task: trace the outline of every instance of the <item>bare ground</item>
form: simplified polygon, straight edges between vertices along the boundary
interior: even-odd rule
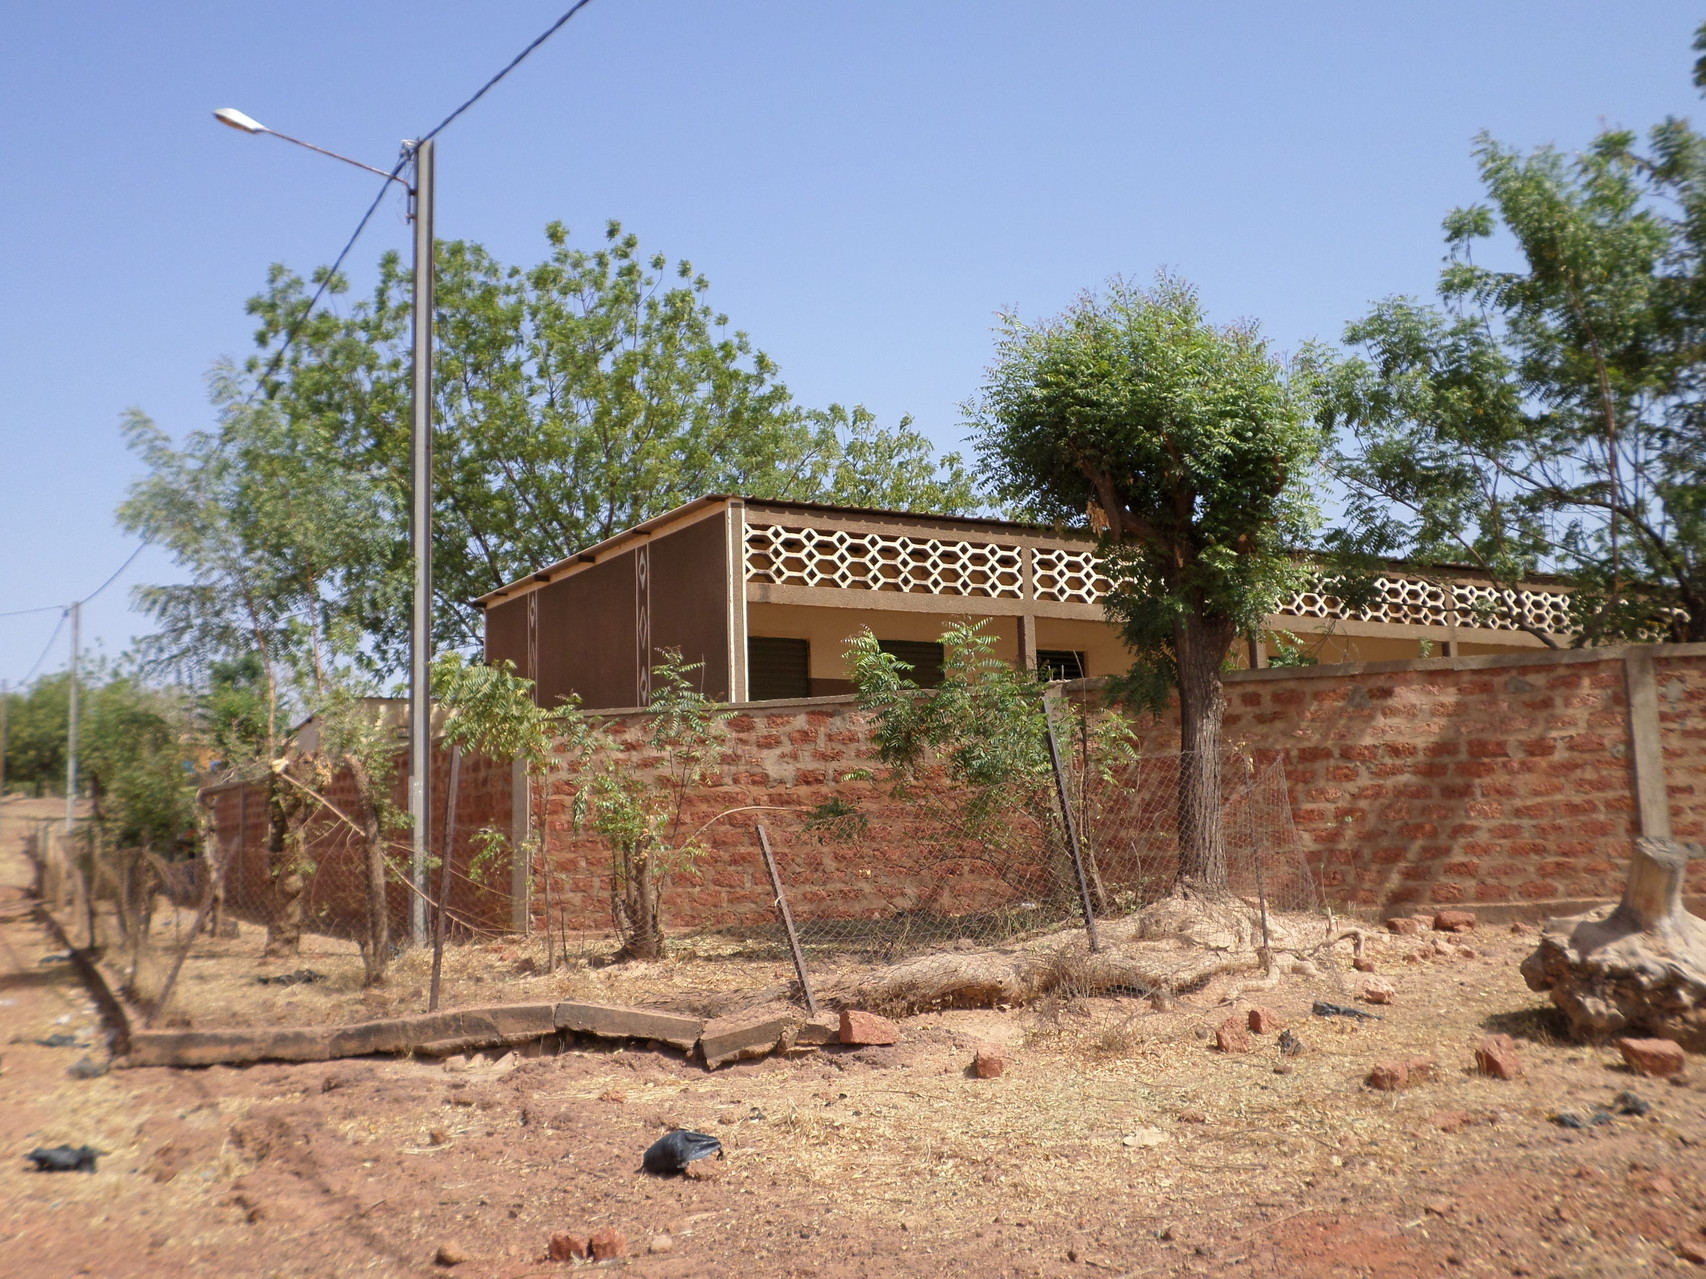
[[[908,1018],[898,1047],[805,1052],[710,1073],[674,1054],[630,1050],[442,1063],[395,1059],[191,1071],[127,1070],[79,1081],[64,1072],[94,1048],[45,1048],[30,1041],[60,1032],[99,1043],[93,1007],[11,887],[0,893],[0,1123],[0,1275],[556,1275],[574,1267],[542,1260],[551,1233],[614,1227],[628,1236],[632,1276],[1379,1276],[1692,1274],[1706,1254],[1706,1063],[1683,1086],[1631,1079],[1611,1051],[1557,1041],[1555,1020],[1515,973],[1533,937],[1485,930],[1464,938],[1479,954],[1438,956],[1428,939],[1392,939],[1375,956],[1398,996],[1378,1024],[1310,1016],[1315,990],[1296,979],[1253,997],[1284,1017],[1308,1046],[1285,1075],[1270,1035],[1249,1054],[1219,1054],[1200,1036],[1249,1003],[1221,1006],[1212,987],[1159,1014],[1138,1001],[1093,1001],[1020,1012],[951,1011]],[[714,1180],[657,1179],[638,1173],[640,1152],[672,1123],[719,1135],[729,1153]],[[703,962],[519,980],[689,991],[731,989],[740,964]],[[1516,1036],[1529,1074],[1508,1084],[1471,1074],[1472,1046],[1490,1029]],[[1374,1060],[1418,1054],[1439,1059],[1439,1080],[1388,1095],[1362,1083]],[[512,988],[515,947],[463,951],[458,962],[485,974],[480,1002],[541,997]],[[1653,1104],[1652,1113],[1577,1132],[1551,1122],[1560,1109],[1587,1111],[1629,1087]],[[26,1150],[66,1142],[107,1151],[96,1175],[27,1172]],[[287,987],[304,1019],[344,1012],[359,993]],[[974,1046],[1002,1042],[1010,1064],[999,1080],[967,1077]],[[0,828],[0,885],[26,882],[8,828]],[[433,1262],[444,1244],[469,1259],[449,1269]],[[386,999],[414,998],[402,981]]]

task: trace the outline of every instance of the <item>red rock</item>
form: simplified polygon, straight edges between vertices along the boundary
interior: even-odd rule
[[[1283,1027],[1283,1023],[1271,1009],[1258,1005],[1248,1010],[1247,1027],[1249,1031],[1260,1034],[1275,1033]]]
[[[1382,1091],[1401,1091],[1408,1087],[1410,1080],[1408,1068],[1404,1062],[1389,1060],[1376,1063],[1364,1081],[1372,1088]]]
[[[891,1020],[863,1011],[847,1009],[842,1010],[839,1031],[839,1041],[845,1045],[892,1045],[898,1042],[900,1033],[898,1025]]]
[[[1224,1053],[1245,1053],[1251,1051],[1252,1046],[1247,1029],[1239,1023],[1237,1017],[1229,1018],[1218,1028],[1215,1039],[1218,1050]]]
[[[551,1236],[548,1251],[548,1259],[555,1261],[585,1260],[590,1256],[590,1242],[587,1236],[565,1233],[556,1233]]]
[[[1001,1048],[992,1044],[983,1044],[978,1046],[973,1061],[973,1069],[977,1078],[988,1079],[999,1077],[1004,1073],[1006,1064]]]
[[[1357,971],[1365,973],[1373,973],[1375,969],[1374,961],[1370,957],[1359,955],[1353,959],[1353,968]]]
[[[1456,1133],[1461,1131],[1473,1121],[1469,1112],[1458,1110],[1443,1110],[1434,1112],[1429,1116],[1428,1121],[1434,1128],[1447,1133]]]
[[[1458,933],[1472,931],[1476,925],[1476,917],[1473,912],[1465,910],[1443,910],[1436,913],[1432,920],[1432,928],[1436,931]]]
[[[1686,1057],[1680,1045],[1668,1040],[1648,1038],[1620,1038],[1615,1042],[1626,1063],[1638,1074],[1656,1078],[1667,1078],[1678,1074],[1686,1065]]]
[[[1372,977],[1364,985],[1361,998],[1367,1003],[1381,1005],[1388,1005],[1392,1003],[1397,992],[1391,982],[1379,977]]]
[[[1706,1265],[1706,1246],[1691,1240],[1681,1239],[1676,1242],[1676,1250],[1681,1258],[1695,1265]]]
[[[1435,1082],[1437,1078],[1437,1059],[1430,1057],[1418,1055],[1407,1058],[1405,1063],[1411,1083]]]
[[[1513,1080],[1522,1076],[1525,1072],[1514,1042],[1508,1034],[1496,1034],[1485,1037],[1475,1051],[1476,1066],[1480,1073],[1502,1080]]]
[[[1429,924],[1419,917],[1409,916],[1390,917],[1386,921],[1386,926],[1390,933],[1405,935],[1413,935],[1420,934],[1426,931]]]
[[[589,1240],[591,1258],[595,1261],[604,1261],[624,1257],[628,1254],[628,1242],[625,1234],[613,1228],[607,1227],[593,1233]]]
[[[465,1248],[455,1241],[448,1241],[441,1244],[436,1251],[434,1260],[437,1265],[448,1267],[453,1267],[469,1260],[471,1255]]]

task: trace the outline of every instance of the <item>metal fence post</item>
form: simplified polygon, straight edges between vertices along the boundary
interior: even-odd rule
[[[1071,806],[1067,781],[1058,744],[1052,712],[1053,700],[1059,696],[1058,685],[1052,684],[1044,691],[1043,702],[1045,724],[1056,793],[1077,883],[1090,952],[1100,952],[1100,945],[1096,920],[1082,856],[1076,821]]]
[[[777,907],[784,926],[793,961],[801,986],[809,1014],[814,1017],[818,1015],[818,1009],[786,896],[764,825],[757,822],[756,831],[763,858],[774,890]]]

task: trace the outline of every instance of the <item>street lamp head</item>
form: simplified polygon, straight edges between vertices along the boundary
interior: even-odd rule
[[[235,108],[224,108],[214,111],[215,118],[225,125],[251,134],[269,131],[262,124]]]

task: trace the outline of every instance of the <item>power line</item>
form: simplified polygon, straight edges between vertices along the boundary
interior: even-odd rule
[[[387,176],[378,193],[323,279],[295,324],[291,327],[267,368],[244,401],[251,405],[255,396],[280,367],[286,354],[379,206],[390,183],[397,178],[407,162],[409,153],[405,152]],[[531,54],[592,1],[578,0],[575,4],[434,128],[415,141],[415,146],[434,137],[475,104]]]
[[[121,575],[130,566],[146,547],[147,543],[143,542],[137,547],[120,567],[116,570],[98,587],[79,602],[86,603],[97,597]]]
[[[66,609],[61,612],[59,620],[42,652],[28,673],[23,679],[20,686],[28,685],[42,666],[64,626],[70,610]]]
[[[565,25],[581,10],[589,4],[592,0],[579,0],[545,31],[524,48],[516,57],[433,129],[417,140],[425,141],[434,137],[478,101],[512,71],[535,50]]]
[[[62,608],[65,606],[56,604],[15,610],[0,613],[0,618],[7,618],[49,611]]]
[[[313,313],[315,307],[336,277],[338,271],[377,210],[393,180],[401,171],[407,160],[407,154],[399,159],[391,172],[382,183],[377,194],[322,280],[295,324],[290,328],[268,367],[249,394],[245,403],[252,403],[255,395],[278,370],[288,350]]]

